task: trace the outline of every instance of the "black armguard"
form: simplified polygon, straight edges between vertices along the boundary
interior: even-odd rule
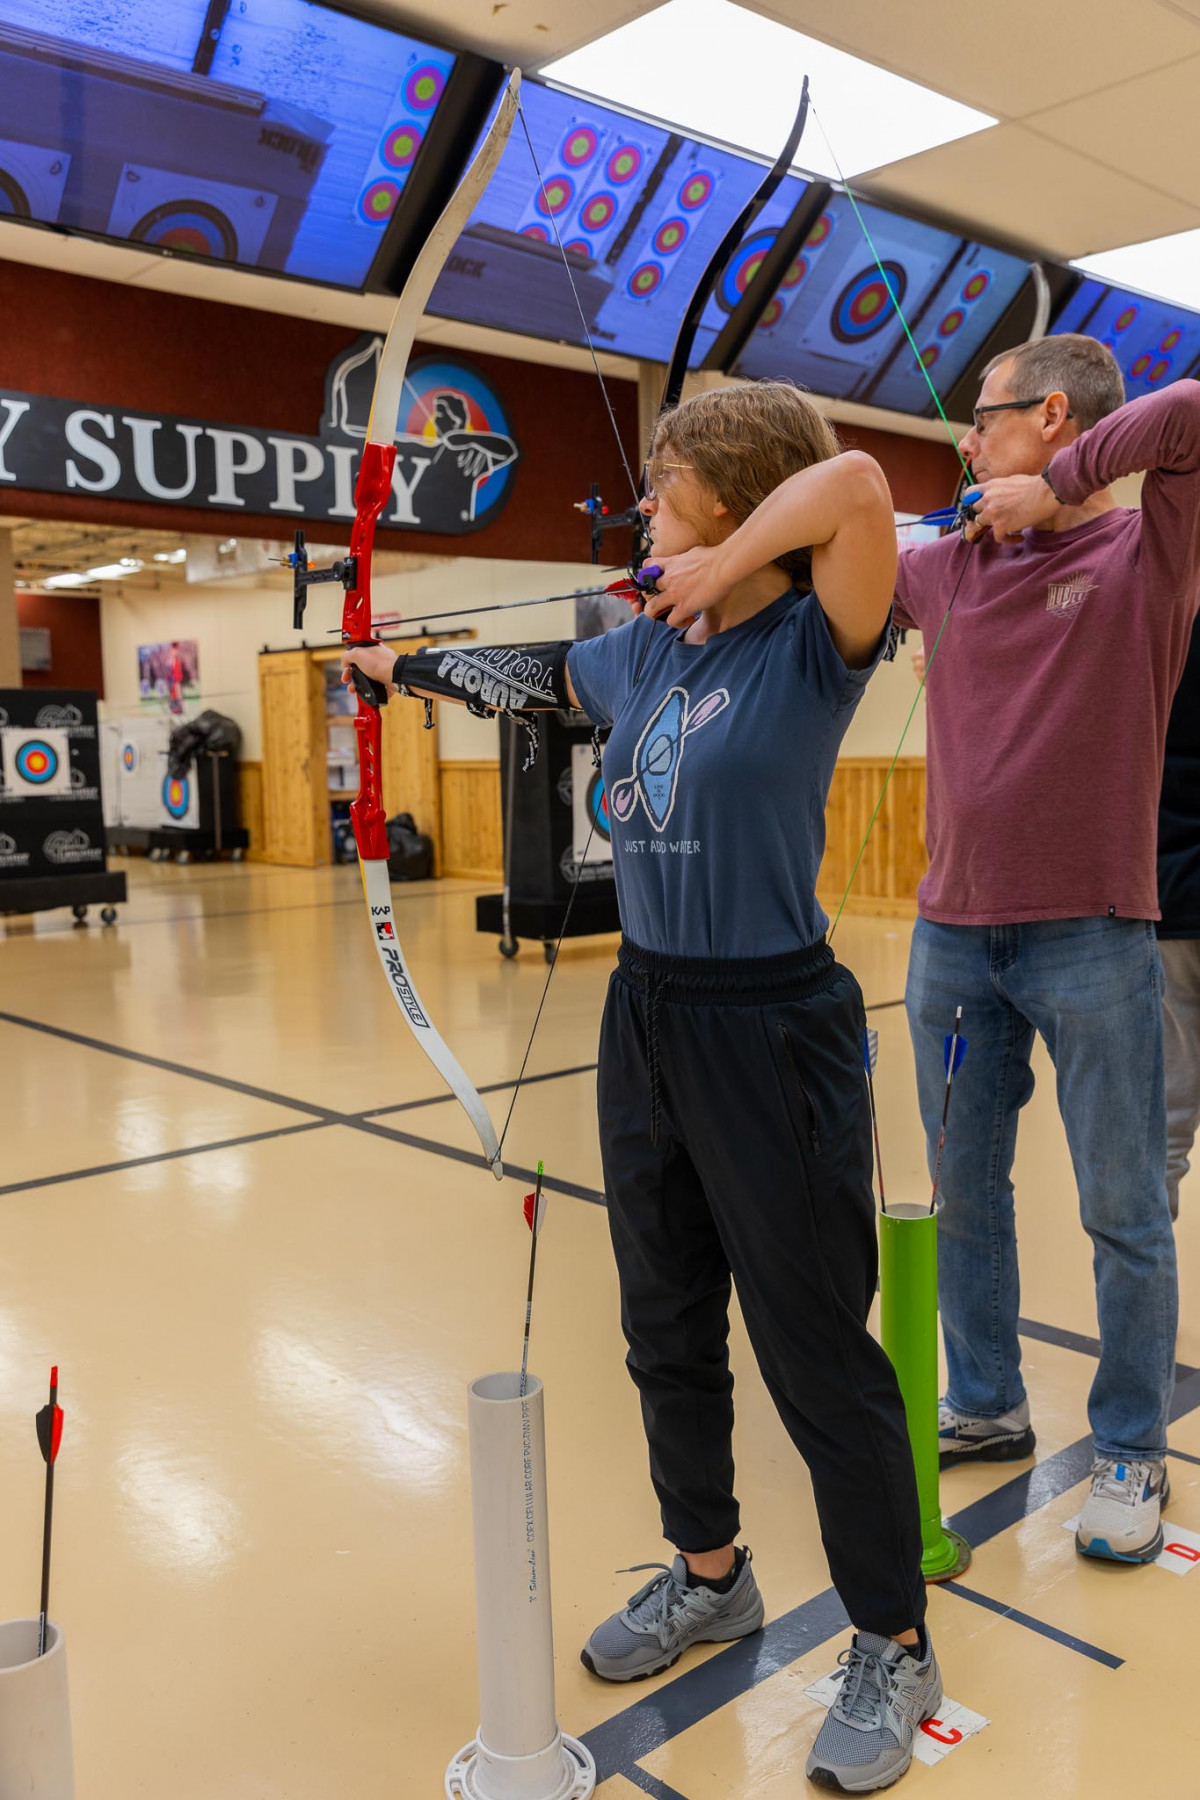
[[[481,646],[462,649],[455,646],[431,646],[397,658],[391,679],[403,692],[417,690],[465,703],[471,711],[488,716],[498,712],[509,713],[532,709],[550,710],[570,708],[566,667],[570,640],[529,646]]]

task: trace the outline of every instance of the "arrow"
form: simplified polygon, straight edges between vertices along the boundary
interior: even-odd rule
[[[38,1642],[37,1656],[44,1654],[47,1628],[53,1504],[54,1466],[60,1448],[64,1415],[57,1403],[58,1369],[55,1365],[51,1371],[48,1404],[37,1413],[35,1422],[38,1441],[46,1467],[46,1475]]]
[[[957,1008],[953,1032],[944,1038],[944,1061],[946,1072],[946,1084],[939,1135],[934,1166],[930,1213],[935,1212],[940,1170],[945,1141],[948,1116],[953,1080],[963,1062],[968,1046],[968,1040],[961,1036],[962,1005]]]
[[[543,1163],[539,1160],[537,1167],[537,1179],[535,1192],[526,1196],[523,1205],[524,1217],[531,1234],[531,1242],[519,1394],[522,1399],[526,1393],[528,1360],[537,1247],[538,1239],[545,1220],[547,1204],[543,1191]]]
[[[877,1110],[874,1091],[873,1078],[878,1056],[878,1030],[864,1026],[863,1037],[863,1049],[864,1065],[867,1081],[881,1209],[886,1216],[886,1210]]]

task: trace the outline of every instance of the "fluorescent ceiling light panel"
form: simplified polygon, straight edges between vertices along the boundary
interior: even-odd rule
[[[66,572],[47,577],[42,581],[42,586],[47,589],[72,588],[87,585],[91,579],[90,574],[75,572]]]
[[[140,559],[126,557],[117,562],[92,567],[82,579],[86,580],[121,580],[139,572],[145,566]]]
[[[1200,230],[1192,230],[1157,239],[1116,248],[1074,261],[1073,267],[1119,287],[1129,287],[1200,311]]]
[[[799,166],[836,180],[835,155],[847,178],[995,126],[996,119],[725,0],[672,0],[542,69],[544,75],[616,105],[652,115],[681,129],[775,158],[796,112],[803,76],[808,73],[813,106],[830,140],[830,150],[812,113],[798,155]]]

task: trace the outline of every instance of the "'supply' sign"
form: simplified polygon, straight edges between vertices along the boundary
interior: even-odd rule
[[[378,358],[378,339],[368,335],[335,360],[327,373],[321,436],[307,437],[0,389],[0,490],[6,487],[307,519],[350,520],[355,516],[354,486],[364,429],[356,416],[355,394]],[[477,369],[459,361],[432,357],[410,368],[397,427],[393,498],[382,521],[386,526],[458,534],[479,529],[495,517],[508,493],[519,453],[498,394]]]

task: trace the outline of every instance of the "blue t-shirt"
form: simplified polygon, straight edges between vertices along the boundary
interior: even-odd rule
[[[645,614],[603,635],[574,644],[567,665],[582,707],[595,724],[613,724],[603,760],[618,901],[624,934],[642,948],[666,954],[726,959],[773,956],[812,944],[823,936],[828,921],[814,894],[825,843],[824,808],[840,744],[879,656],[865,670],[849,671],[836,649],[816,596],[790,590],[754,617],[697,645]]]

